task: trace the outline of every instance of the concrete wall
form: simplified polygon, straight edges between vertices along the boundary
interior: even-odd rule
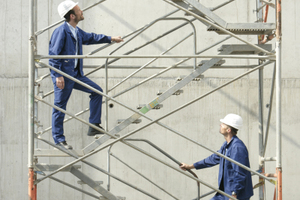
[[[1,1],[0,58],[0,113],[0,161],[1,167],[0,200],[26,199],[28,190],[27,147],[28,95],[27,91],[28,77],[28,1],[14,0],[10,1]],[[247,76],[160,121],[186,136],[214,150],[219,149],[224,140],[219,133],[219,119],[231,112],[240,114],[244,121],[244,126],[239,135],[248,148],[252,170],[258,170],[258,72]],[[299,124],[300,71],[296,64],[299,50],[299,17],[300,1],[288,1],[283,3],[282,84],[282,111],[283,193],[284,199],[296,199],[299,195],[297,184],[299,177],[297,171],[300,163],[297,157],[299,153],[300,139],[297,129]],[[123,36],[176,9],[160,0],[126,1],[109,0],[84,13],[86,19],[78,25],[86,31]],[[119,143],[112,148],[112,152],[117,156],[179,199],[191,199],[197,196],[196,182],[123,144]],[[135,134],[130,138],[141,138],[150,140],[181,162],[192,163],[208,156],[210,152],[157,125],[152,125]],[[247,70],[243,69],[234,70],[230,69],[212,69],[204,72],[205,78],[198,82],[192,82],[183,88],[184,92],[181,96],[172,96],[163,102],[163,109],[149,112],[147,115],[155,119],[223,84]],[[140,104],[148,103],[155,99],[157,90],[165,90],[177,83],[176,77],[190,74],[192,69],[174,69],[115,99],[133,108]],[[48,200],[61,199],[94,199],[79,192],[48,179],[38,184],[38,199]],[[255,0],[238,0],[215,12],[229,22],[253,22],[256,18],[252,11],[255,7]],[[112,157],[112,173],[161,199],[173,199],[171,197],[141,178]],[[114,54],[120,55],[143,44],[182,23],[182,21],[164,21],[156,24]],[[192,31],[191,27],[187,26],[171,34],[136,52],[135,55],[158,55]],[[76,149],[81,149],[94,140],[86,136],[88,126],[73,120],[65,125],[67,141]],[[43,28],[59,20],[56,8],[60,1],[56,0],[38,1],[38,30]],[[197,49],[200,50],[225,37],[207,31],[203,24],[196,21],[194,24],[197,30]],[[130,199],[152,199],[112,178],[111,189],[112,194]],[[162,69],[146,69],[108,94],[112,96],[138,83],[153,74],[158,73]],[[76,113],[88,107],[89,95],[74,91],[68,105],[68,111]],[[114,103],[114,107],[109,110],[109,129],[115,128],[118,119],[125,119],[134,113]],[[276,137],[275,106],[272,111],[270,131],[266,156],[271,157],[276,156]],[[200,179],[216,187],[218,167],[196,171]],[[269,103],[273,65],[264,68],[264,105]],[[109,73],[109,88],[115,85],[134,70],[111,69]],[[51,108],[39,102],[39,119],[44,128],[51,126]],[[193,39],[189,39],[171,51],[172,55],[193,54]],[[38,54],[47,54],[49,39],[54,28],[38,37]],[[103,187],[107,186],[107,179],[105,175],[83,164],[79,163],[83,172],[104,182]],[[70,174],[61,172],[54,176],[83,189],[96,194],[92,189],[77,184],[77,179]],[[105,170],[107,149],[87,159]],[[151,59],[124,59],[113,64],[121,66],[141,66]],[[176,167],[176,165],[148,145],[140,142],[133,142],[139,147]],[[73,160],[72,158],[39,158],[39,163],[65,164]],[[94,81],[105,88],[104,69],[90,76]],[[170,66],[181,59],[162,59],[154,62],[151,66]],[[52,90],[52,81],[48,78],[41,83],[41,90],[46,93]],[[256,64],[257,60],[226,60],[226,64]],[[122,131],[123,135],[149,122],[144,118],[141,124],[130,126]],[[267,182],[266,199],[273,198],[274,186]],[[267,162],[266,172],[275,173],[276,162]],[[104,59],[84,60],[85,64],[104,64]],[[102,51],[96,55],[106,55],[121,44],[117,44]],[[218,1],[202,1],[200,2],[209,7],[218,6]],[[98,1],[93,0],[79,2],[80,7],[83,8]],[[84,54],[94,50],[97,46],[84,46]],[[208,51],[204,55],[216,55],[218,46]],[[257,37],[249,36],[242,37],[255,44]],[[39,142],[37,147],[43,149],[54,148]],[[201,195],[211,190],[208,187],[201,185]],[[274,21],[274,10],[270,7],[269,20]],[[42,137],[52,142],[51,134],[47,132]],[[230,39],[224,44],[241,43],[235,39]],[[48,69],[40,69],[39,76],[48,73]],[[184,17],[184,12],[178,12],[173,16]],[[44,98],[49,102],[53,103],[53,96]],[[82,114],[81,118],[88,121],[88,114]],[[264,109],[264,119],[266,122],[268,109]],[[253,176],[253,184],[258,183],[258,177]],[[256,190],[253,199],[258,199],[258,191]],[[188,61],[184,65],[192,65],[193,61]],[[101,120],[104,121],[105,111]],[[86,74],[91,69],[85,69]]]

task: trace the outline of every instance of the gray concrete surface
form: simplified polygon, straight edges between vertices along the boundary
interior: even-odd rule
[[[28,1],[14,0],[10,1],[1,1],[0,58],[0,140],[1,144],[0,151],[0,200],[27,199],[28,186],[27,149],[27,115],[28,56]],[[161,121],[181,133],[214,150],[218,150],[224,140],[219,133],[219,119],[231,112],[239,114],[244,118],[244,126],[238,135],[245,143],[248,148],[252,170],[258,170],[258,72],[254,73],[197,102]],[[298,199],[299,193],[297,184],[299,177],[298,173],[299,159],[300,137],[297,132],[299,126],[300,70],[297,63],[300,46],[299,39],[299,1],[283,1],[282,74],[282,125],[283,199]],[[109,0],[84,13],[86,19],[78,25],[86,31],[123,36],[176,9],[160,0],[126,1]],[[194,199],[197,193],[196,182],[123,144],[119,143],[112,148],[112,152],[140,172],[180,199]],[[181,96],[173,96],[163,102],[163,109],[149,112],[147,115],[155,119],[200,96],[246,71],[246,69],[211,69],[204,73],[205,78],[198,82],[192,82],[183,88],[184,92]],[[143,138],[151,141],[182,162],[193,163],[209,155],[208,151],[156,125],[152,125],[135,134],[130,138]],[[190,74],[192,69],[174,69],[115,99],[133,108],[140,104],[148,103],[155,99],[157,90],[165,90],[175,85],[177,76]],[[65,199],[80,199],[85,200],[93,198],[48,179],[38,184],[38,199],[48,200]],[[215,12],[229,22],[252,22],[256,20],[253,11],[255,7],[255,0],[238,0]],[[161,199],[173,199],[171,197],[138,176],[112,157],[110,172]],[[81,149],[94,140],[86,136],[88,126],[73,120],[65,124],[66,139],[76,149]],[[150,40],[181,23],[168,21],[157,23],[115,54],[120,55]],[[135,53],[137,55],[157,55],[191,32],[191,27],[185,27]],[[59,20],[56,8],[60,1],[56,0],[38,1],[38,30]],[[225,37],[207,31],[203,23],[195,22],[197,33],[197,45],[198,51]],[[131,200],[152,199],[117,181],[111,179],[111,193]],[[76,113],[88,107],[88,95],[74,91],[69,102],[67,110]],[[109,109],[108,126],[110,130],[117,125],[117,120],[129,117],[133,113],[114,103],[114,107]],[[113,95],[131,86],[160,71],[156,69],[146,69],[108,94]],[[266,155],[270,157],[276,156],[275,117],[275,107],[272,112],[269,140]],[[196,171],[199,178],[217,187],[218,166],[210,169]],[[268,104],[270,92],[273,65],[267,65],[264,70],[264,105]],[[134,70],[111,69],[109,73],[109,88],[115,85]],[[39,119],[44,129],[51,125],[51,108],[39,102]],[[38,37],[38,54],[48,54],[48,44],[53,28]],[[103,187],[107,186],[107,176],[79,162],[83,172],[93,177],[97,181],[104,181]],[[69,173],[61,172],[54,176],[94,194],[95,190],[77,184],[77,179]],[[191,46],[193,42],[191,38],[170,52],[171,55],[184,55],[193,53]],[[106,149],[86,160],[106,170]],[[114,63],[120,66],[140,66],[151,59],[125,59]],[[133,142],[139,147],[175,166],[177,166],[145,143]],[[73,160],[73,158],[39,158],[39,163],[65,164]],[[94,81],[105,88],[104,70],[101,70],[91,76]],[[180,59],[162,59],[151,64],[155,66],[170,66]],[[52,81],[48,78],[41,83],[41,90],[45,93],[52,90]],[[226,64],[257,64],[256,60],[232,60],[226,60]],[[274,185],[267,182],[266,189],[266,199],[273,199]],[[125,134],[147,123],[149,121],[144,118],[141,124],[129,126],[120,133]],[[266,162],[266,172],[275,173],[276,162]],[[85,64],[104,64],[104,59],[84,60]],[[106,55],[120,44],[118,44],[102,51],[96,55]],[[83,8],[98,1],[80,1],[79,5]],[[218,1],[200,1],[209,7],[217,5]],[[84,46],[84,54],[94,50],[97,46]],[[218,46],[205,53],[205,55],[216,55]],[[243,38],[255,43],[256,37],[243,35]],[[270,8],[269,21],[274,21],[274,9]],[[39,142],[38,148],[45,149],[54,148]],[[201,195],[211,190],[205,186],[201,185]],[[48,132],[42,137],[52,142],[52,135]],[[230,39],[225,44],[238,44],[237,39]],[[48,74],[48,69],[41,69],[39,75]],[[268,108],[264,109],[264,119],[266,123]],[[253,176],[253,184],[258,183],[258,176]],[[185,17],[183,12],[178,12],[174,16]],[[54,98],[51,96],[44,99],[52,103]],[[256,190],[252,199],[258,199],[258,191]],[[80,117],[88,121],[88,114],[84,114]],[[275,41],[270,41],[275,49]],[[186,65],[193,65],[190,60]],[[85,69],[86,74],[91,69]]]

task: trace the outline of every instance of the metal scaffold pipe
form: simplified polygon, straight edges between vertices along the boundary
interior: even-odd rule
[[[34,29],[34,9],[35,7],[34,0],[29,0],[29,38],[30,36],[29,41],[28,70],[28,165],[29,171],[28,176],[28,196],[29,200],[36,200],[36,193],[37,195],[36,185],[34,184],[35,178],[36,177],[34,171],[33,166],[34,168],[34,91],[35,93],[34,87],[35,69],[34,64],[35,66],[34,59],[34,46],[35,42]]]
[[[275,60],[275,55],[256,56],[252,55],[246,55],[248,56],[242,55],[120,55],[94,56],[82,55],[78,56],[66,55],[50,55],[52,56],[46,55],[38,55],[34,57],[38,60],[45,59],[76,59],[74,58],[83,59],[95,59],[116,58],[127,58],[125,59],[132,58],[136,58],[140,59],[149,58],[219,58],[238,59],[260,59]]]
[[[264,88],[264,69],[262,68],[258,70],[258,86],[259,84],[258,93],[258,138],[259,154],[259,158],[263,157],[264,143],[264,125],[263,121],[264,117],[264,108],[263,104]],[[256,0],[256,13],[258,23],[263,21],[263,10],[258,8],[262,7],[262,3],[260,0]],[[259,188],[259,200],[264,200],[265,198],[265,184],[262,184]],[[263,174],[265,171],[265,163],[260,161],[258,166],[261,170]],[[258,44],[262,40],[261,36],[258,36]],[[264,182],[263,178],[259,178],[259,182]],[[259,65],[263,61],[259,60],[258,60]]]
[[[281,39],[282,34],[281,19],[281,0],[277,0],[276,3],[276,140],[277,142],[276,147],[277,165],[276,163],[277,179],[277,198],[278,200],[282,200],[282,153],[282,144],[281,119],[281,45],[282,37]]]

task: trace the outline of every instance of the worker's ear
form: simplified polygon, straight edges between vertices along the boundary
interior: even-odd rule
[[[70,18],[73,19],[77,18],[76,17],[75,14],[70,14]]]
[[[233,132],[232,131],[230,127],[229,127],[225,130],[229,133]]]

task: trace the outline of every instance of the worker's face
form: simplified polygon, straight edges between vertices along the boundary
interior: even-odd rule
[[[75,22],[77,23],[82,20],[84,20],[83,12],[77,4],[73,9],[75,13]]]
[[[220,126],[220,133],[223,135],[227,135],[230,131],[230,129],[229,131],[230,127],[223,123],[221,123]]]

